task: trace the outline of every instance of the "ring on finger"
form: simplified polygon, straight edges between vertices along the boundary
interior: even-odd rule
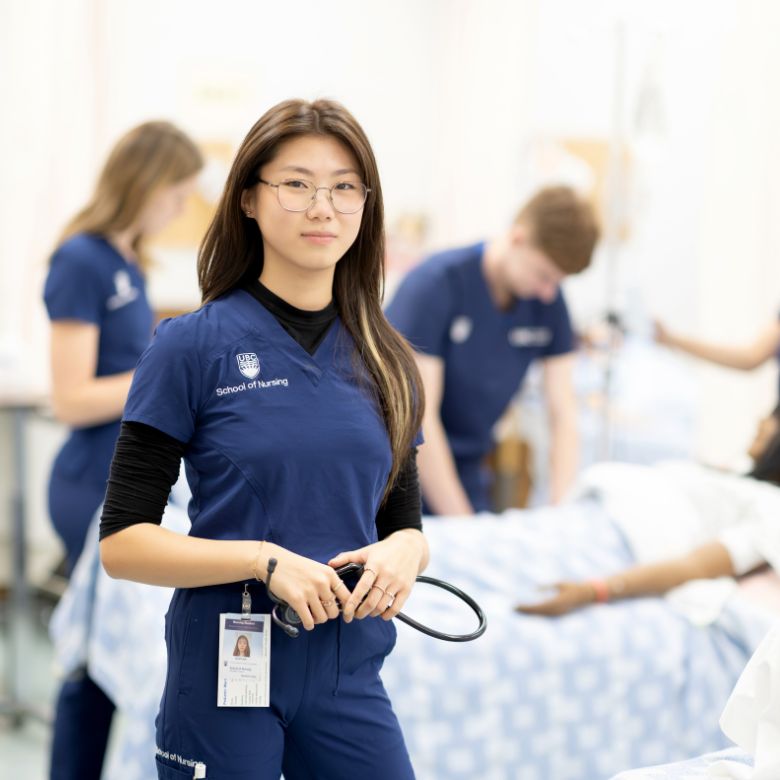
[[[395,599],[395,594],[385,593],[389,597],[389,601],[385,608],[385,610],[389,609],[393,606]]]
[[[321,605],[326,608],[330,607],[333,603],[333,600],[328,600],[326,601],[321,601]]]
[[[386,592],[386,590],[377,585],[373,584],[370,589],[374,589],[375,588],[379,590],[380,590],[381,593],[387,595]]]
[[[339,589],[339,588],[344,586],[345,584],[343,581],[339,580],[337,584],[335,586],[331,587],[331,591],[335,594]]]
[[[377,575],[375,571],[372,569],[368,567],[364,567],[363,570],[365,572],[370,572],[374,577],[376,580]]]

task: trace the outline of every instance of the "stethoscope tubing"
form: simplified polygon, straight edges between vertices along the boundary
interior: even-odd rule
[[[427,635],[440,640],[452,642],[466,642],[475,640],[485,633],[487,626],[487,619],[482,609],[476,601],[465,592],[448,582],[435,578],[423,575],[418,575],[415,582],[433,585],[454,594],[468,605],[474,612],[478,618],[479,624],[476,630],[467,634],[452,634],[438,631],[422,624],[406,615],[400,612],[395,616],[402,622]]]

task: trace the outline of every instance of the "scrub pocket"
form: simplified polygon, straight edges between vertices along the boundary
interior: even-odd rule
[[[392,621],[386,621],[379,617],[373,618],[368,617],[362,620],[353,620],[350,624],[342,623],[341,627],[342,631],[340,642],[340,669],[342,673],[353,674],[365,664],[371,664],[378,670],[395,645],[396,641],[396,628]]]

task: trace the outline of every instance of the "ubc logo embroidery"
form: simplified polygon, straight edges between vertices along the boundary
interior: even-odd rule
[[[258,357],[256,353],[238,353],[236,358],[240,372],[246,378],[251,380],[258,376],[260,369],[260,365]]]

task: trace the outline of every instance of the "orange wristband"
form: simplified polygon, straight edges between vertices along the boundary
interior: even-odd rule
[[[593,588],[595,596],[595,601],[598,603],[607,603],[610,599],[610,590],[606,580],[595,579],[587,582]]]

